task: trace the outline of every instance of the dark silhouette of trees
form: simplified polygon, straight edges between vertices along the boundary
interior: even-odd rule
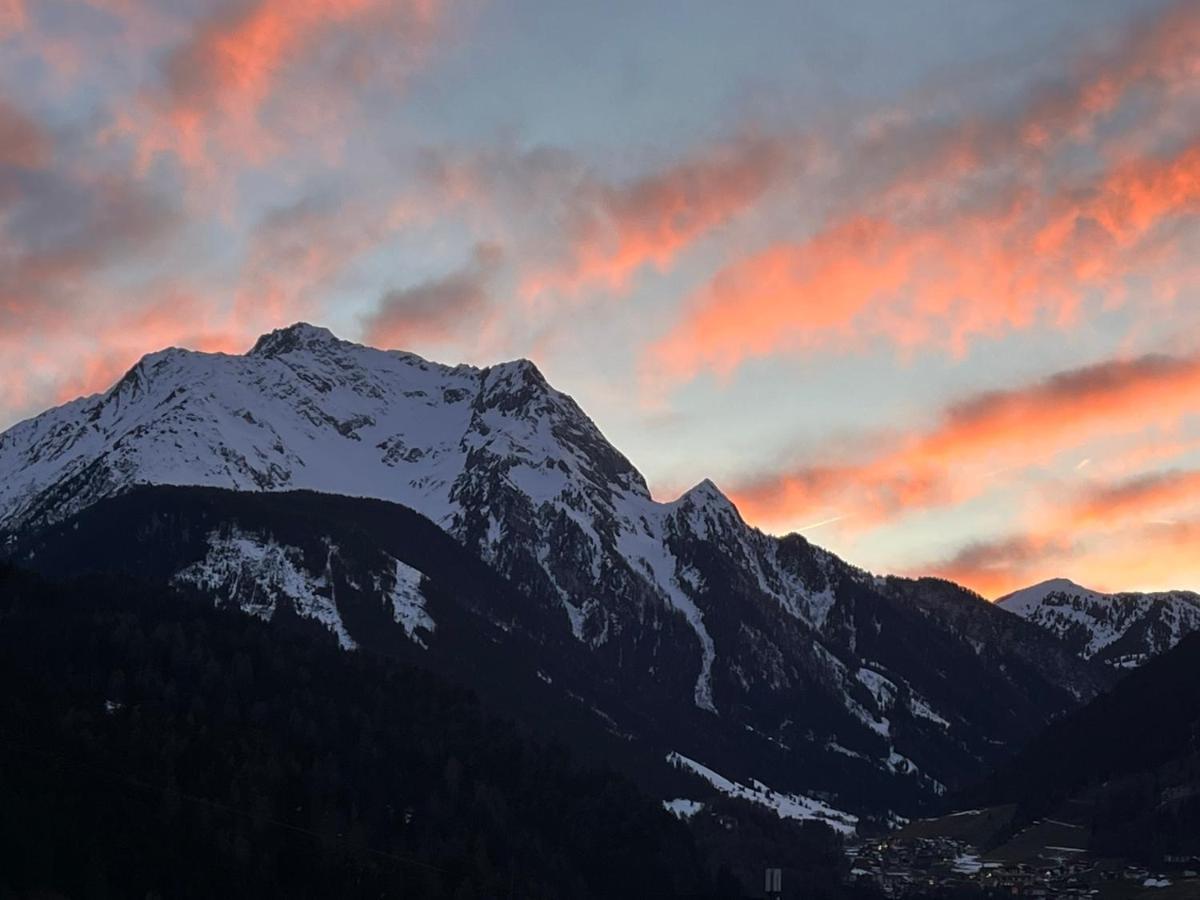
[[[709,880],[688,830],[620,775],[577,766],[562,747],[540,743],[486,714],[472,695],[433,674],[370,654],[341,652],[330,637],[271,624],[126,579],[89,578],[56,585],[9,568],[0,571],[0,896],[139,897],[601,897],[711,895]]]

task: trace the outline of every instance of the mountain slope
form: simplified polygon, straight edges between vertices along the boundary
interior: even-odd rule
[[[12,555],[24,566],[58,579],[100,572],[138,579],[315,634],[330,632],[342,648],[383,655],[425,668],[477,692],[491,709],[574,745],[585,758],[622,768],[664,798],[684,785],[665,762],[671,747],[728,742],[712,717],[690,704],[674,703],[677,684],[659,687],[647,680],[641,692],[626,695],[599,659],[580,651],[566,615],[557,607],[540,609],[450,536],[410,509],[381,501],[302,492],[258,493],[206,488],[140,486],[92,505],[66,521],[19,540]],[[740,729],[726,728],[737,741],[745,738]]]
[[[1200,629],[1200,595],[1191,592],[1133,593],[1104,594],[1086,589],[1066,579],[1054,579],[1010,594],[998,600],[997,605],[1043,628],[1068,643],[1081,657],[1099,660],[1116,667],[1135,667],[1172,648],[1186,635]]]
[[[643,735],[656,717],[687,725],[669,749],[739,784],[757,779],[782,792],[822,791],[857,809],[912,811],[979,774],[1051,719],[1092,696],[1112,679],[1102,668],[1077,658],[1055,638],[953,585],[871,577],[795,535],[777,539],[749,527],[715,486],[705,481],[671,503],[655,502],[641,476],[569,397],[551,388],[531,363],[520,361],[484,368],[439,366],[407,353],[375,350],[341,341],[324,330],[301,324],[264,336],[245,357],[166,351],[146,357],[108,392],[49,411],[0,435],[0,527],[26,557],[38,533],[48,528],[61,540],[100,502],[143,485],[199,485],[267,495],[299,488],[401,503],[426,517],[503,578],[515,600],[503,609],[471,613],[530,643],[511,652],[566,653],[592,675],[582,696],[599,709],[618,709],[612,730]],[[411,645],[435,648],[445,631],[414,595],[422,560],[391,544],[372,549],[378,564],[351,589],[336,576],[348,529],[361,507],[334,527],[310,515],[305,534],[279,540],[284,510],[245,527],[243,513],[224,509],[189,523],[187,552],[165,554],[175,568],[163,576],[265,616],[282,606],[333,630],[346,648],[364,641],[347,608],[385,605]],[[170,509],[125,509],[125,530],[141,540]],[[127,565],[134,548],[118,546],[98,567]]]
[[[0,565],[0,671],[4,684],[0,708],[0,895],[13,896],[561,897],[700,896],[708,876],[686,830],[632,784],[609,770],[582,767],[557,748],[491,716],[470,694],[427,672],[374,655],[341,653],[330,638],[316,640],[122,577],[49,583]]]
[[[1050,813],[1067,800],[1090,810],[1089,846],[1096,854],[1158,860],[1164,855],[1200,855],[1200,634],[1190,634],[1175,647],[1130,674],[1085,707],[1055,723],[967,799],[971,803],[1018,803],[1016,827]]]

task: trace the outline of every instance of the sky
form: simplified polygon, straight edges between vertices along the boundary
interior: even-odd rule
[[[857,0],[586,2],[399,0],[0,0],[0,428],[113,382],[142,355],[169,345],[243,353],[260,333],[300,320],[325,325],[343,337],[451,363],[533,358],[554,386],[571,394],[642,471],[660,500],[712,477],[751,523],[773,533],[796,531],[871,571],[948,576],[990,597],[1050,577],[1067,577],[1099,590],[1200,588],[1200,3],[1175,0]]]

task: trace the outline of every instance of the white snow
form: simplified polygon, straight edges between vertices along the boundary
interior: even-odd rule
[[[867,687],[873,696],[880,712],[890,709],[894,702],[897,695],[897,687],[894,682],[879,673],[867,668],[860,668],[857,673],[858,680]]]
[[[1065,821],[1049,818],[1044,820],[1046,823],[1064,827],[1083,830],[1084,826],[1078,824],[1065,822]]]
[[[184,568],[173,577],[176,583],[191,585],[213,593],[227,602],[236,604],[244,611],[269,621],[281,599],[290,600],[299,616],[316,620],[333,632],[344,649],[355,649],[356,644],[345,629],[338,612],[331,576],[336,547],[328,545],[325,572],[317,575],[303,568],[303,554],[296,548],[282,545],[269,538],[229,528],[212,532],[208,538],[208,551],[204,559]]]
[[[774,810],[780,818],[820,821],[844,835],[853,835],[856,831],[858,818],[850,813],[835,809],[822,801],[803,795],[776,792],[763,783],[753,780],[751,786],[746,786],[727,778],[699,763],[676,752],[670,752],[666,758],[669,764],[689,771],[704,779],[718,791]]]
[[[961,854],[953,860],[952,867],[955,872],[966,874],[973,874],[978,872],[984,867],[977,854]]]
[[[544,383],[531,364],[521,360],[485,368],[439,365],[408,353],[378,350],[341,341],[324,329],[299,324],[263,337],[252,351],[239,357],[171,349],[147,356],[107,393],[76,401],[19,424],[0,436],[0,526],[16,525],[39,514],[39,500],[91,465],[99,473],[52,511],[58,517],[136,484],[196,485],[267,491],[301,489],[394,501],[412,507],[465,541],[465,523],[459,492],[471,486],[467,457],[495,459],[507,482],[533,505],[539,523],[565,513],[593,547],[589,561],[593,583],[619,561],[627,562],[660,598],[684,617],[695,634],[702,656],[695,689],[696,705],[715,712],[710,678],[716,650],[680,565],[666,546],[667,519],[679,512],[679,505],[656,503],[636,471],[608,472],[608,442],[572,401]],[[557,586],[575,634],[582,639],[591,618],[607,614],[585,593]],[[492,514],[478,550],[495,561],[504,547],[506,523]],[[410,589],[398,588],[398,620],[411,631],[425,622]],[[713,488],[701,508],[691,503],[696,528],[710,506],[721,523],[732,506]],[[618,523],[615,546],[602,541],[594,526],[602,519]],[[603,621],[592,633],[607,636]]]
[[[910,711],[915,715],[929,720],[943,727],[948,729],[950,725],[949,721],[939,714],[930,706],[928,702],[913,692],[910,697],[909,704]]]
[[[845,747],[834,741],[830,741],[825,744],[827,749],[845,756],[866,760],[870,758],[863,754]]]
[[[1061,638],[1070,639],[1081,633],[1087,637],[1080,654],[1088,659],[1104,651],[1142,623],[1151,621],[1163,627],[1150,629],[1138,651],[1109,658],[1108,662],[1116,668],[1131,668],[1141,665],[1148,659],[1171,648],[1188,633],[1200,629],[1200,596],[1187,591],[1107,594],[1085,588],[1060,577],[1015,592],[997,600],[998,607],[1028,620]]]
[[[408,636],[423,647],[427,645],[417,632],[418,628],[432,633],[436,626],[425,607],[425,598],[421,591],[422,572],[398,560],[394,560],[395,568],[395,582],[390,594],[393,611],[394,620],[402,626]]]
[[[687,624],[699,650],[692,698],[697,707],[718,713],[713,684],[718,652],[706,616],[707,605],[724,599],[709,592],[700,573],[673,551],[689,541],[710,541],[739,566],[750,584],[820,636],[835,599],[834,584],[848,574],[869,583],[874,576],[851,569],[817,547],[805,551],[803,573],[789,561],[782,542],[746,525],[728,499],[708,480],[668,503],[654,501],[642,477],[620,458],[574,401],[547,385],[530,362],[520,360],[484,368],[440,365],[409,353],[374,349],[339,340],[325,329],[299,324],[265,336],[245,355],[210,354],[171,349],[146,356],[107,393],[74,401],[19,424],[0,436],[0,527],[15,527],[49,513],[62,518],[89,504],[139,484],[196,485],[263,491],[303,489],[399,502],[420,512],[506,573],[514,527],[542,529],[526,539],[556,592],[576,638],[599,647],[621,624],[593,586],[618,583],[627,595],[652,595]],[[391,599],[394,617],[416,641],[433,628],[415,574],[398,567]],[[227,547],[227,574],[283,579],[288,555],[279,549]],[[307,593],[291,585],[298,607],[339,631],[331,578],[318,572]],[[571,522],[574,556],[566,562],[551,557],[548,522]],[[859,676],[883,709],[897,684],[869,669]],[[890,735],[889,719],[848,699],[849,710],[880,736]],[[244,607],[269,615],[281,586],[255,594],[242,590]],[[518,496],[516,513],[489,492],[509,489]],[[913,699],[913,714],[941,719],[924,701]],[[841,663],[840,686],[855,677]],[[813,648],[834,660],[815,639]]]
[[[891,737],[891,723],[887,717],[875,715],[860,704],[847,694],[844,698],[846,708],[861,722],[871,730],[883,737]]]
[[[681,819],[688,819],[704,809],[704,803],[692,800],[679,798],[663,802],[664,808],[669,812]]]
[[[705,626],[702,612],[683,588],[676,574],[678,563],[665,544],[660,510],[651,501],[638,518],[643,527],[621,531],[617,541],[617,550],[635,570],[644,574],[659,590],[672,607],[681,613],[695,633],[701,650],[701,668],[694,688],[694,699],[697,706],[713,713],[717,712],[712,695],[711,672],[715,657],[715,645]]]

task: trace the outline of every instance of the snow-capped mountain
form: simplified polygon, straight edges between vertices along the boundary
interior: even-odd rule
[[[997,605],[1043,628],[1068,643],[1084,658],[1096,659],[1117,667],[1136,667],[1172,648],[1187,634],[1200,629],[1200,595],[1186,591],[1105,594],[1087,589],[1066,579],[1052,579],[999,598]]]
[[[759,778],[783,796],[816,789],[909,810],[979,772],[1054,716],[1090,698],[1110,677],[1035,627],[946,582],[876,578],[793,535],[777,539],[748,526],[715,484],[705,481],[669,503],[652,498],[641,475],[570,398],[551,387],[532,363],[522,360],[483,368],[438,365],[409,353],[373,349],[339,340],[326,330],[302,324],[265,335],[242,357],[169,349],[145,357],[109,391],[49,411],[0,434],[0,529],[9,545],[32,547],[27,538],[141,486],[203,486],[269,494],[300,489],[401,504],[425,516],[507,580],[524,600],[495,609],[472,607],[495,627],[545,648],[565,646],[594,676],[571,692],[612,731],[635,739],[661,720],[678,731],[678,745],[663,747],[740,784]],[[158,521],[168,514],[159,506],[151,522],[126,525],[173,560],[169,579],[264,616],[294,613],[329,628],[347,649],[376,639],[346,611],[364,595],[394,612],[394,625],[421,647],[455,639],[420,600],[421,555],[378,546],[367,565],[346,566],[346,545],[363,539],[352,527],[315,524],[290,544],[277,538],[285,523],[248,527],[231,511],[177,523],[191,538],[168,553]],[[627,711],[617,716],[594,699],[606,691]]]
[[[600,648],[632,622],[645,623],[647,604],[680,612],[694,633],[701,661],[693,688],[696,705],[714,712],[711,677],[714,644],[686,583],[690,576],[671,553],[669,541],[727,526],[738,516],[727,499],[707,481],[669,505],[654,502],[641,475],[612,447],[571,399],[549,387],[532,363],[522,360],[483,369],[439,366],[407,353],[381,351],[340,341],[325,329],[302,324],[264,336],[246,356],[208,355],[173,349],[145,357],[109,393],[75,402],[18,425],[0,438],[0,526],[12,530],[50,522],[135,484],[206,485],[242,490],[302,489],[395,501],[416,509],[533,590],[558,598],[579,640]],[[805,578],[780,566],[771,541],[747,542],[751,533],[739,528],[730,551],[743,555],[761,586],[808,624],[819,624],[829,605],[829,586],[820,566]],[[600,603],[594,587],[603,586],[610,602]]]

